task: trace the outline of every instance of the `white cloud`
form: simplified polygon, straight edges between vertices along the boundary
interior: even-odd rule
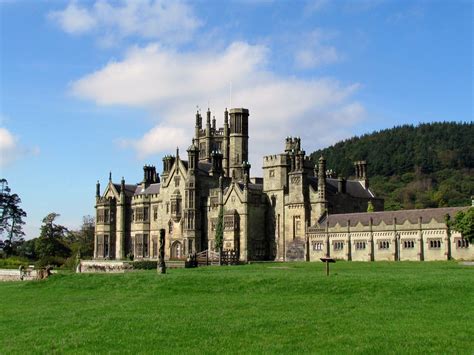
[[[11,164],[15,161],[23,157],[30,155],[38,155],[40,151],[38,147],[27,148],[19,144],[19,138],[13,134],[7,129],[3,127],[0,127],[0,167],[5,167]]]
[[[310,15],[316,12],[318,12],[329,4],[329,0],[308,0],[304,8],[304,14],[306,15]]]
[[[308,152],[334,137],[338,138],[352,126],[364,113],[363,107],[351,98],[359,87],[357,83],[343,84],[331,78],[307,79],[280,76],[267,70],[266,65],[270,53],[267,47],[236,41],[220,52],[207,50],[187,52],[178,52],[155,44],[144,47],[135,47],[129,50],[122,60],[110,62],[102,68],[72,83],[71,91],[79,97],[92,100],[101,105],[125,105],[146,108],[156,117],[158,125],[138,139],[123,138],[120,145],[134,148],[140,157],[148,156],[162,152],[173,152],[176,145],[180,145],[182,150],[186,149],[194,132],[194,116],[196,104],[204,105],[209,101],[214,115],[217,111],[217,121],[222,125],[224,108],[229,106],[229,87],[232,82],[232,106],[250,108],[250,143],[251,159],[256,167],[260,167],[262,155],[281,152],[283,138],[288,135],[297,135],[307,139],[305,145]]]
[[[70,34],[79,34],[91,31],[97,24],[96,18],[86,8],[82,8],[78,6],[75,2],[71,2],[64,10],[60,11],[54,11],[49,14],[49,18],[54,21],[57,22],[64,31]]]
[[[324,31],[319,28],[307,34],[299,36],[298,47],[295,51],[294,60],[297,67],[301,69],[310,69],[334,63],[340,60],[341,56],[335,47],[326,43],[337,35],[335,33],[328,31]]]
[[[111,45],[118,39],[129,36],[138,36],[147,39],[159,39],[165,42],[183,42],[189,40],[193,32],[201,25],[201,21],[194,15],[192,8],[180,1],[148,0],[124,0],[117,2],[105,0],[98,0],[91,6],[80,6],[74,1],[70,2],[64,10],[54,11],[49,14],[49,18],[58,24],[65,31],[71,34],[80,34],[96,30],[100,37],[99,42],[105,45]]]

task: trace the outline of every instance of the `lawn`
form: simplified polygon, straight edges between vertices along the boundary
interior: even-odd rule
[[[451,262],[423,262],[373,263],[339,262],[332,265],[331,275],[327,278],[321,263],[255,264],[251,265],[172,270],[167,275],[159,275],[152,271],[141,271],[123,274],[58,274],[45,281],[0,283],[1,310],[0,315],[0,353],[76,353],[107,352],[127,353],[148,352],[173,353],[439,353],[473,354],[474,350],[474,267]]]

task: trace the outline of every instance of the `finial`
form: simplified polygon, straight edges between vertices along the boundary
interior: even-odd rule
[[[179,156],[179,148],[177,145],[176,152],[176,157],[178,160]]]
[[[112,173],[113,172],[109,171],[109,181],[112,181]]]

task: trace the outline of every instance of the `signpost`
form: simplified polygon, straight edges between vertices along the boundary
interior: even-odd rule
[[[333,259],[328,257],[324,257],[319,259],[321,260],[321,261],[326,263],[326,273],[328,277],[329,275],[329,263],[334,263],[336,262],[335,259]]]

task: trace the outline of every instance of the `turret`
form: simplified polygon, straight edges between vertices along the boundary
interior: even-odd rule
[[[242,108],[235,108],[230,110],[230,127],[229,150],[229,171],[232,176],[232,171],[235,171],[235,175],[237,179],[243,179],[242,162],[248,161],[248,121],[249,113],[248,109]]]
[[[187,150],[188,154],[188,168],[190,172],[194,173],[196,170],[198,166],[199,152],[199,150],[194,143],[194,140],[193,143]]]
[[[195,139],[198,140],[199,140],[199,137],[200,131],[202,128],[202,118],[199,112],[199,111],[196,112],[195,123]]]
[[[124,177],[122,177],[121,182],[120,201],[125,200],[125,182]]]
[[[224,118],[223,137],[222,147],[223,159],[223,166],[224,174],[225,176],[229,176],[229,125],[228,112],[226,107],[224,114]]]
[[[326,199],[326,193],[325,195],[326,189],[326,162],[325,157],[321,156],[318,161],[319,166],[318,169],[318,197],[321,202],[325,201]]]
[[[206,159],[209,163],[211,160],[211,155],[210,157],[211,151],[211,112],[209,108],[208,108],[206,120],[206,130],[205,143],[206,149],[205,153]]]

